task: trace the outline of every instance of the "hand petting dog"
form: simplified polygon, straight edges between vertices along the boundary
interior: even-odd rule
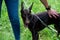
[[[56,18],[59,16],[55,10],[51,9],[51,6],[49,6],[47,0],[40,0],[45,7],[47,11],[50,18],[54,17],[54,18],[58,19]]]
[[[58,15],[59,16],[57,12],[55,10],[51,9],[49,10],[47,10],[49,17],[52,18],[53,17],[57,19]]]

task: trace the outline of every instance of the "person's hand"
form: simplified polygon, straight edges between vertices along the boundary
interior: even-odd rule
[[[52,18],[52,17],[57,18],[59,16],[57,12],[55,10],[51,9],[49,10],[47,10],[49,17]]]

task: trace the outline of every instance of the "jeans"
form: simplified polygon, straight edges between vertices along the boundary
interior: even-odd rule
[[[14,34],[16,40],[20,40],[20,24],[18,14],[18,0],[4,0],[6,4],[8,12],[8,14],[12,27]],[[1,14],[1,8],[2,4],[1,6],[3,0],[0,0],[0,16]]]

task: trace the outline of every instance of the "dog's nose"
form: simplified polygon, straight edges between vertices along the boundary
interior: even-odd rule
[[[26,21],[26,25],[28,25],[30,22],[31,21]]]

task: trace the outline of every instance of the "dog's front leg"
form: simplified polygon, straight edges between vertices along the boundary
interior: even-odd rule
[[[35,31],[35,29],[32,33],[32,40],[38,40],[38,32]]]

